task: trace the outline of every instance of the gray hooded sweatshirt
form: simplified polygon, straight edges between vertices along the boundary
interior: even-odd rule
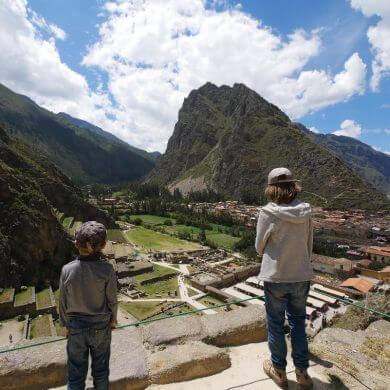
[[[313,244],[313,233],[310,204],[295,200],[288,204],[278,204],[270,202],[260,210],[257,226],[257,233],[255,246],[258,253],[263,255],[261,270],[258,278],[263,281],[279,283],[286,282],[298,282],[311,280],[314,276],[311,263],[311,256]]]

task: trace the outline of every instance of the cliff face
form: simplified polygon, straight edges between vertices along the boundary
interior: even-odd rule
[[[58,280],[60,267],[72,257],[72,244],[67,238],[52,209],[57,208],[69,215],[74,215],[80,220],[96,219],[110,227],[114,226],[114,222],[103,212],[86,203],[82,198],[80,190],[76,188],[66,176],[34,150],[19,141],[10,138],[4,130],[0,128],[0,286],[14,286],[31,283],[35,285],[46,280]]]
[[[245,193],[262,194],[268,172],[277,166],[288,166],[303,183],[304,191],[301,197],[319,205],[335,207],[359,207],[363,208],[382,207],[386,203],[384,197],[373,188],[365,183],[341,160],[313,141],[279,109],[242,84],[236,84],[231,88],[226,86],[218,87],[209,82],[199,89],[191,92],[184,102],[179,114],[179,118],[168,144],[166,153],[159,159],[155,168],[149,176],[147,180],[168,185],[171,189],[178,188],[185,192],[209,188],[239,198]]]

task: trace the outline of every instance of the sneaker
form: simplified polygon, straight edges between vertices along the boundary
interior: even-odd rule
[[[308,374],[307,371],[301,371],[298,369],[295,370],[296,374],[296,377],[298,385],[298,389],[303,390],[309,390],[313,388],[313,383],[311,378]]]
[[[285,370],[275,368],[270,360],[265,360],[263,363],[263,369],[264,371],[274,382],[276,384],[281,388],[283,389],[287,389],[288,387],[288,383]]]

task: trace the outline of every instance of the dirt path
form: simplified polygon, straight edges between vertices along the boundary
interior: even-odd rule
[[[10,344],[9,341],[9,335],[12,334],[13,339],[13,343],[19,342],[23,337],[23,329],[24,323],[23,321],[19,322],[16,320],[6,320],[8,321],[1,322],[2,326],[0,326],[0,346],[5,346]]]

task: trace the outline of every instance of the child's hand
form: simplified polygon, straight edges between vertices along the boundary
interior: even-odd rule
[[[114,329],[116,328],[118,324],[117,321],[113,320],[111,323],[111,328]]]

